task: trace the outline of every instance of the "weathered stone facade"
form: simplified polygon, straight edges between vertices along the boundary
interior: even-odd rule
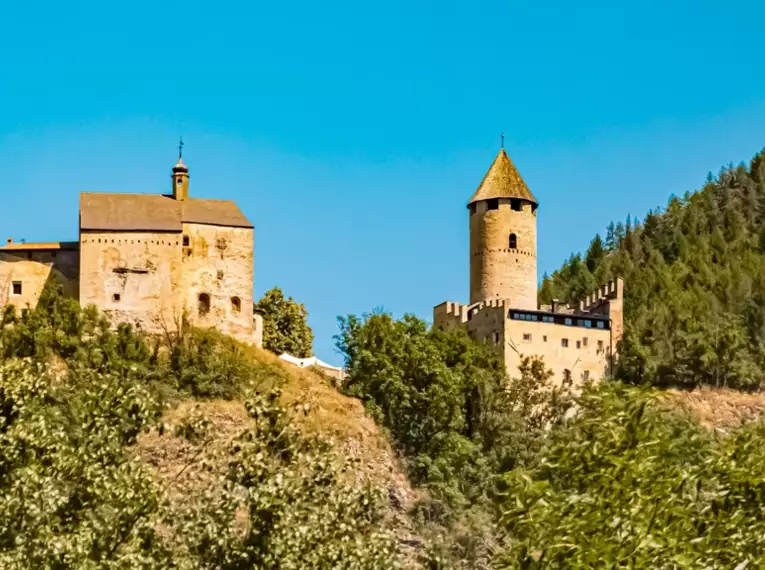
[[[78,279],[79,255],[77,243],[46,243],[34,244],[14,243],[10,239],[5,247],[0,247],[0,309],[6,305],[13,305],[20,309],[36,305],[45,285],[54,280],[61,284],[66,294],[76,296]]]
[[[525,184],[507,155],[502,148],[468,205],[470,221],[470,305],[447,301],[434,308],[434,325],[445,329],[464,328],[476,340],[496,346],[500,352],[510,375],[516,375],[523,356],[540,356],[552,371],[554,383],[576,386],[586,381],[603,379],[611,373],[613,361],[623,328],[623,281],[619,279],[611,282],[583,300],[575,307],[560,305],[537,307],[537,201]]]
[[[535,204],[518,200],[516,206],[519,210],[513,210],[512,199],[497,199],[496,209],[488,210],[489,200],[477,202],[470,215],[470,303],[495,298],[510,300],[512,305],[519,308],[537,308],[537,245]],[[513,237],[515,246],[510,248]]]
[[[188,312],[190,321],[200,326],[218,326],[221,330],[237,337],[253,335],[253,290],[252,286],[253,264],[253,230],[248,228],[234,228],[196,224],[184,224],[183,236],[188,238],[188,246],[183,246],[182,265],[182,284],[185,306],[195,309]],[[200,295],[208,295],[210,306],[206,309],[200,303]]]
[[[177,330],[183,319],[202,327],[214,327],[237,338],[260,346],[262,342],[262,317],[253,313],[253,227],[232,201],[189,199],[188,169],[179,158],[172,175],[172,195],[83,193],[81,197],[79,242],[70,244],[10,244],[0,248],[0,307],[10,303],[20,307],[35,307],[46,283],[54,276],[65,285],[65,291],[78,299],[83,306],[93,304],[105,312],[114,323],[130,323],[147,332],[154,333]]]

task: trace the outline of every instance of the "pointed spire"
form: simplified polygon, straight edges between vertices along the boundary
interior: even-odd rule
[[[502,146],[480,185],[471,198],[468,204],[483,200],[498,198],[519,198],[537,204],[539,204],[520,175],[504,149],[504,135],[502,135]]]

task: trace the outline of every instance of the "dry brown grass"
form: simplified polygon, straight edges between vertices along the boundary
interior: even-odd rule
[[[417,498],[391,446],[372,419],[368,417],[359,401],[341,394],[324,376],[309,369],[301,369],[279,359],[269,352],[252,347],[244,347],[247,357],[267,367],[269,373],[282,388],[282,404],[292,411],[297,427],[308,434],[334,439],[342,456],[359,461],[351,475],[357,483],[370,482],[376,486],[386,488],[397,504],[397,510],[402,514]],[[200,488],[225,467],[225,451],[231,441],[251,424],[242,401],[182,401],[166,412],[162,419],[165,428],[162,436],[157,429],[142,435],[133,451],[156,475],[159,483],[166,487],[170,497],[180,500],[188,493]],[[206,437],[194,443],[175,433],[175,428],[193,416],[206,418],[211,424]]]
[[[727,389],[701,388],[690,391],[673,389],[665,391],[665,396],[673,405],[691,413],[707,428],[725,431],[746,422],[757,421],[765,411],[765,393],[748,393]]]

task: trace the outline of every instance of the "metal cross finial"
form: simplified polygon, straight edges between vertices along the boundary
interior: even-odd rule
[[[182,151],[184,144],[181,136],[180,140],[178,148],[179,148],[179,160],[183,159],[182,158]]]
[[[501,149],[504,149],[504,141],[505,137],[504,133],[501,133]]]

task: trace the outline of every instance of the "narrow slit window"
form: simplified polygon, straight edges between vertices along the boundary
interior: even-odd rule
[[[563,384],[566,385],[571,385],[572,381],[571,371],[569,369],[565,369],[563,372]]]
[[[517,238],[516,234],[512,233],[509,237],[509,248],[512,249],[517,249]]]
[[[190,239],[188,235],[184,235],[183,238],[183,247],[188,247],[190,244]]]
[[[241,312],[241,302],[240,298],[235,296],[231,298],[231,300],[232,310],[237,313]]]

